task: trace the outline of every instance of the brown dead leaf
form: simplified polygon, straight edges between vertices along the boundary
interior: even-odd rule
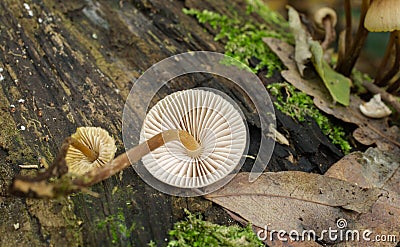
[[[328,114],[335,116],[337,118],[349,123],[353,123],[359,126],[361,129],[356,131],[354,137],[362,143],[376,144],[379,148],[383,148],[383,150],[391,150],[395,148],[393,146],[400,147],[400,131],[396,131],[389,128],[386,119],[373,119],[363,116],[359,109],[359,105],[363,102],[360,98],[354,95],[351,95],[350,100],[350,105],[346,107],[337,104],[335,105],[328,92],[321,81],[318,77],[308,78],[306,79],[302,78],[297,69],[296,64],[293,58],[294,48],[290,45],[280,40],[272,38],[264,38],[263,40],[278,56],[288,69],[281,72],[282,76],[290,83],[298,89],[314,97],[314,104],[320,109]]]
[[[372,207],[371,211],[360,215],[354,225],[355,229],[367,229],[372,232],[369,238],[374,240],[376,236],[396,236],[397,240],[384,242],[373,242],[362,239],[352,244],[352,246],[396,246],[396,242],[399,241],[400,232],[400,158],[398,150],[390,152],[384,152],[377,148],[369,148],[365,153],[357,152],[348,155],[343,158],[332,166],[325,174],[325,176],[333,177],[357,184],[362,187],[369,188],[380,188],[388,191],[387,196],[381,196],[378,200]],[[337,246],[349,246],[344,244],[340,244]]]
[[[333,177],[339,179],[357,184],[359,186],[365,188],[377,188],[394,191],[400,196],[400,158],[399,153],[391,152],[384,152],[376,148],[369,148],[365,153],[357,152],[352,153],[344,157],[332,166],[325,174],[325,176]]]
[[[303,230],[314,230],[317,234],[324,229],[335,228],[337,219],[343,218],[348,219],[351,211],[343,210],[343,208],[357,212],[367,212],[383,192],[379,189],[364,189],[350,183],[316,174],[289,171],[291,172],[268,173],[264,173],[254,183],[249,183],[248,178],[248,173],[240,173],[227,185],[220,190],[207,195],[206,198],[241,216],[256,226],[276,230],[283,230],[289,233],[292,229],[301,234]],[[355,223],[349,219],[349,227]],[[324,241],[329,241],[325,235]]]
[[[389,128],[383,128],[379,131],[375,131],[366,126],[358,128],[353,132],[353,136],[356,140],[365,145],[371,145],[376,144],[379,149],[383,151],[392,151],[396,150],[400,152],[399,148],[400,148],[399,143],[400,139],[399,138],[399,129],[396,125]],[[382,138],[382,133],[386,136],[392,137],[391,140],[385,139],[387,138]],[[394,142],[399,147],[394,147],[393,142]]]
[[[257,226],[253,225],[252,224],[253,231],[260,236],[260,239],[267,245],[271,247],[320,247],[321,245],[316,242],[312,240],[298,241],[291,240],[287,233],[283,236],[278,236],[278,233],[273,232],[272,234],[269,230],[265,236],[265,229],[263,229]],[[248,223],[245,219],[238,215],[226,209],[225,210],[232,218],[233,219],[238,222],[244,226],[246,226]]]

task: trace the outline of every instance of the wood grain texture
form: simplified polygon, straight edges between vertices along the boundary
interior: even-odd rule
[[[134,80],[153,64],[172,55],[191,50],[201,50],[222,51],[222,45],[214,42],[212,34],[205,32],[195,19],[182,13],[186,3],[182,1],[58,1],[53,0],[33,1],[6,1],[0,2],[0,65],[4,79],[1,83],[0,92],[2,130],[0,136],[1,180],[0,229],[4,237],[0,238],[0,246],[32,245],[39,246],[107,246],[111,244],[142,246],[153,240],[160,244],[164,243],[171,225],[182,216],[182,205],[188,207],[187,203],[176,203],[174,198],[161,194],[148,186],[130,169],[93,187],[93,191],[100,193],[100,198],[79,194],[66,199],[46,201],[17,198],[10,195],[6,189],[15,174],[32,174],[36,172],[18,169],[19,164],[38,164],[38,157],[44,157],[51,163],[63,139],[73,133],[78,126],[99,126],[107,129],[117,142],[118,153],[123,152],[121,133],[121,122],[123,106]],[[178,81],[160,93],[156,100],[177,89],[178,85],[187,86]],[[118,227],[124,226],[128,228],[135,226],[131,236],[124,236]],[[224,1],[215,7],[227,12],[232,5]],[[202,211],[211,205],[203,199],[198,199]],[[211,3],[204,2],[204,7],[214,9]],[[15,111],[11,112],[10,105],[15,105]],[[26,101],[22,104],[18,103],[19,98]],[[118,214],[123,215],[123,220],[118,219]],[[99,226],[106,221],[106,227]],[[23,132],[21,126],[27,127]]]

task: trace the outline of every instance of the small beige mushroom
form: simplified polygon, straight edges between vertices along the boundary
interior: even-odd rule
[[[360,104],[359,108],[362,113],[366,116],[372,118],[383,118],[388,116],[392,113],[390,109],[381,101],[381,97],[380,94],[376,94],[369,102]]]
[[[325,51],[331,43],[336,39],[336,33],[335,28],[334,28],[337,23],[337,18],[336,11],[331,8],[327,7],[323,7],[318,9],[313,12],[313,19],[315,23],[317,26],[325,31],[325,36],[324,40],[321,44],[321,45]]]
[[[159,101],[147,114],[142,128],[140,143],[145,141],[160,133],[170,130],[183,130],[190,134],[200,144],[199,148],[190,150],[177,141],[171,141],[147,154],[142,159],[143,164],[154,177],[167,184],[181,188],[196,188],[208,186],[225,177],[236,168],[243,156],[247,142],[247,130],[243,119],[239,112],[230,102],[214,92],[204,90],[194,89],[174,93]]]
[[[72,143],[67,152],[66,157],[66,162],[70,172],[78,175],[82,175],[90,171],[94,168],[103,166],[110,161],[113,160],[116,150],[117,150],[114,139],[109,135],[107,131],[101,128],[97,127],[81,127],[71,136],[72,140]]]

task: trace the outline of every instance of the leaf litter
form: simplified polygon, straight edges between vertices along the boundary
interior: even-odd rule
[[[297,67],[301,76],[304,76],[304,70],[306,69],[306,65],[311,59],[316,71],[328,90],[334,101],[346,106],[349,104],[349,100],[351,83],[350,79],[333,70],[324,58],[323,49],[320,43],[312,39],[310,34],[304,29],[297,11],[288,5],[289,25],[295,36],[295,47],[294,56]]]
[[[266,172],[257,180],[253,183],[248,182],[248,173],[240,173],[227,185],[220,190],[207,195],[206,198],[239,215],[259,228],[264,228],[267,224],[269,229],[282,230],[288,233],[293,230],[301,234],[305,230],[313,230],[317,234],[324,229],[335,228],[337,219],[346,218],[368,212],[373,204],[382,196],[387,193],[383,190],[375,188],[368,189],[362,188],[354,184],[334,178],[330,178],[322,175],[293,171],[286,171],[274,173]],[[326,235],[321,238],[326,242],[330,242]],[[355,223],[352,221],[348,223],[350,226]]]
[[[354,183],[364,188],[379,188],[386,191],[387,195],[380,197],[372,206],[371,210],[365,214],[360,214],[355,224],[355,229],[367,229],[371,231],[373,235],[371,237],[378,235],[381,236],[395,236],[394,241],[375,243],[378,246],[395,246],[400,236],[400,174],[400,156],[395,153],[391,153],[382,151],[378,148],[369,148],[365,153],[359,152],[355,152],[346,156],[332,166],[324,175],[335,178]],[[371,241],[370,243],[361,238],[357,245],[362,246],[371,245]],[[346,246],[344,243],[337,246]]]
[[[321,81],[321,79],[316,76],[305,79],[300,74],[297,69],[295,61],[293,59],[294,50],[293,46],[274,38],[264,38],[263,40],[278,56],[287,68],[288,70],[281,71],[281,73],[285,80],[300,90],[314,97],[314,104],[321,110],[345,122],[356,124],[359,128],[355,130],[354,138],[359,142],[364,144],[368,140],[371,144],[375,144],[379,147],[385,150],[392,151],[397,150],[400,146],[400,133],[396,126],[389,127],[387,118],[379,119],[372,119],[365,116],[359,111],[359,105],[363,102],[357,95],[350,95],[350,101],[348,107],[333,103],[332,99],[328,91]]]
[[[280,40],[273,38],[262,39],[279,57],[287,69],[281,72],[284,79],[300,90],[315,98],[313,103],[324,112],[344,121],[359,126],[352,134],[356,140],[365,145],[376,145],[376,148],[369,148],[365,153],[355,152],[344,157],[330,168],[325,175],[321,175],[292,171],[273,173],[265,172],[253,183],[248,182],[248,173],[240,173],[228,184],[218,191],[208,194],[206,198],[224,207],[233,218],[243,223],[251,222],[256,233],[267,229],[272,237],[264,240],[269,246],[320,246],[320,244],[335,244],[335,246],[395,246],[400,236],[400,155],[400,132],[397,126],[389,126],[388,119],[371,119],[363,115],[358,108],[362,101],[357,95],[350,95],[350,79],[334,89],[340,91],[340,87],[345,88],[345,95],[339,95],[326,84],[333,78],[324,80],[323,74],[326,70],[320,51],[312,53],[313,59],[317,56],[318,61],[314,61],[318,74],[307,74],[307,78],[302,78],[310,55],[306,51],[304,56],[296,56],[294,47]],[[356,231],[360,234],[366,232],[372,241],[376,235],[395,237],[386,242],[366,241],[361,235],[355,236],[360,240],[348,241],[342,238],[333,239],[319,234],[328,229],[337,230],[341,232],[348,230],[352,233]],[[273,231],[283,230],[287,238],[292,230],[304,236],[306,229],[315,233],[317,242],[309,241],[294,241],[289,238],[285,241],[281,241],[282,234]],[[337,223],[339,219],[345,220],[346,224],[345,228],[340,228]],[[302,40],[308,40],[303,35]]]

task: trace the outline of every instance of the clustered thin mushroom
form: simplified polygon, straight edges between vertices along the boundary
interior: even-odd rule
[[[345,0],[344,3],[346,15],[346,27],[345,32],[344,45],[342,39],[339,39],[339,55],[336,70],[340,73],[346,76],[350,76],[353,68],[359,56],[365,41],[368,35],[368,30],[364,27],[364,22],[368,9],[370,5],[370,0],[362,0],[360,12],[359,23],[357,31],[353,40],[352,35],[352,29],[351,6],[351,0]]]

